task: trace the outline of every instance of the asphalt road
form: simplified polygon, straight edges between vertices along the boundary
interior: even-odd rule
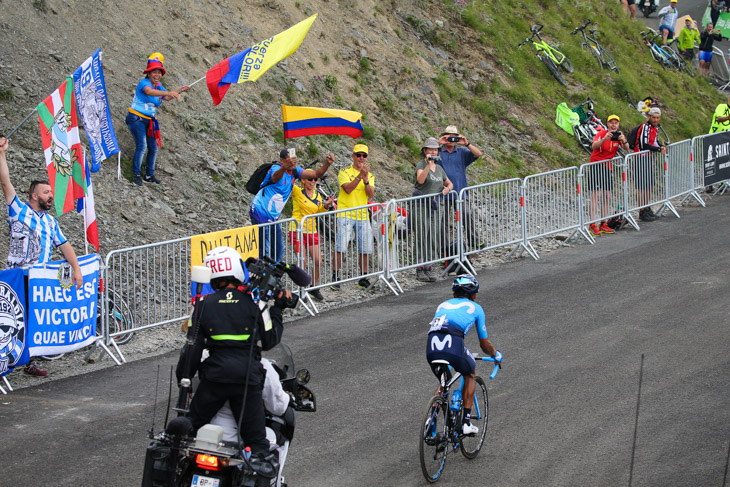
[[[458,453],[449,456],[441,485],[489,485],[612,486],[629,484],[641,356],[645,355],[633,474],[633,486],[723,485],[730,438],[730,363],[727,308],[729,259],[725,230],[730,224],[730,197],[715,197],[704,210],[696,206],[680,209],[681,219],[669,216],[643,226],[642,231],[624,230],[613,236],[601,236],[594,247],[583,242],[542,256],[538,262],[527,257],[481,272],[479,301],[487,310],[489,335],[505,356],[505,366],[494,381],[489,382],[490,418],[487,443],[476,460],[468,461]],[[353,306],[290,324],[284,333],[299,365],[310,368],[319,411],[298,414],[296,435],[285,474],[290,486],[424,486],[418,459],[417,431],[427,402],[436,384],[424,360],[425,334],[436,304],[449,295],[449,282],[443,281],[407,293]],[[151,425],[157,370],[165,377],[177,356],[168,355],[20,390],[0,399],[0,436],[5,444],[0,469],[1,485],[139,486],[147,431]],[[156,426],[161,429],[167,380],[161,379]],[[468,345],[477,350],[476,337],[468,336]]]

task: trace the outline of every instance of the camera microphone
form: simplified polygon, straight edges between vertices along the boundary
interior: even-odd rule
[[[285,271],[295,285],[302,287],[307,287],[311,282],[311,276],[307,272],[300,268],[296,265],[292,264],[283,264]]]

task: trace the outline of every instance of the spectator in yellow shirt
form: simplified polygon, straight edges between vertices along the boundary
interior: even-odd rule
[[[340,286],[335,282],[340,280],[339,272],[342,261],[342,254],[346,252],[354,233],[357,239],[359,257],[358,262],[362,277],[368,273],[368,256],[373,252],[373,238],[368,209],[358,209],[337,214],[337,226],[336,241],[333,268],[333,282],[332,289],[339,290]],[[340,171],[338,177],[340,188],[337,204],[339,210],[364,206],[368,204],[368,200],[374,197],[375,189],[375,178],[370,172],[370,165],[367,161],[369,153],[368,145],[358,144],[354,146],[352,157],[354,163],[349,167]],[[358,280],[358,287],[365,289],[370,287],[370,282],[365,276]]]

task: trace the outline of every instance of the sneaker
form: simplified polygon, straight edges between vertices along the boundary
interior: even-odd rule
[[[151,176],[146,176],[144,177],[144,181],[149,183],[152,182],[159,184],[162,182],[153,175]]]
[[[309,292],[309,293],[312,297],[318,301],[324,301],[324,298],[319,288],[314,290]]]
[[[428,282],[434,282],[438,279],[433,275],[433,271],[430,267],[423,270],[423,273],[426,278]]]
[[[329,285],[330,289],[331,289],[335,291],[340,291],[341,287],[340,284],[336,283]]]
[[[366,278],[361,278],[358,282],[358,287],[362,289],[369,289],[371,285],[370,281]]]
[[[651,222],[656,220],[656,217],[649,213],[647,209],[641,209],[639,213],[639,220],[647,222]]]
[[[473,425],[470,423],[466,423],[462,424],[462,434],[465,435],[473,435],[477,434],[479,430],[477,426]]]
[[[611,228],[604,222],[604,224],[603,222],[599,228],[599,229],[601,233],[610,234],[614,234],[615,232],[616,231]]]
[[[416,271],[416,279],[419,281],[425,282],[429,282],[429,278],[426,274],[426,272],[423,268],[419,267]]]
[[[45,377],[49,374],[47,371],[39,367],[36,361],[32,360],[25,366],[24,371],[26,374],[31,375],[37,377]]]
[[[134,184],[139,185],[137,186],[142,186],[143,184],[142,179],[139,175],[135,175],[133,180]]]
[[[591,234],[595,237],[599,236],[601,232],[597,224],[595,223],[594,223],[589,226],[589,230]]]

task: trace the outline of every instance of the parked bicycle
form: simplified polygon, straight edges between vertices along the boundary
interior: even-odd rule
[[[601,46],[596,37],[597,28],[589,29],[589,35],[585,33],[586,28],[592,24],[598,24],[587,18],[586,24],[575,28],[571,33],[571,35],[575,35],[579,31],[582,35],[584,40],[581,44],[581,48],[593,56],[598,62],[601,68],[606,68],[614,71],[620,75],[620,71],[615,60],[607,50],[602,46]]]
[[[558,69],[559,65],[565,72],[572,73],[575,69],[570,61],[558,48],[542,39],[539,33],[544,26],[541,24],[534,24],[530,30],[532,34],[518,45],[519,48],[531,41],[537,52],[536,55],[546,66],[551,73],[562,85],[567,87],[567,83]]]
[[[426,414],[421,425],[419,440],[420,461],[423,475],[429,483],[437,482],[444,469],[447,455],[450,450],[454,451],[458,448],[466,458],[472,459],[477,456],[483,444],[486,433],[488,420],[488,392],[484,381],[480,376],[476,377],[474,404],[471,413],[471,423],[478,427],[478,433],[471,435],[464,435],[460,433],[463,411],[463,400],[462,396],[464,380],[460,373],[454,371],[447,361],[434,361],[439,364],[437,372],[440,378],[442,392],[432,398],[429,402]],[[494,379],[501,365],[496,362],[489,379]],[[474,356],[476,361],[494,362],[494,358]],[[458,381],[458,387],[452,391],[452,386]]]
[[[590,96],[586,101],[571,109],[571,110],[579,115],[579,124],[573,126],[573,132],[578,142],[586,152],[592,153],[592,145],[595,135],[601,130],[605,130],[606,126],[596,114],[594,110],[594,103]]]
[[[655,41],[663,36],[652,29],[648,29],[640,34],[649,49],[653,59],[664,68],[671,68],[688,74],[693,77],[697,74],[693,66],[689,63],[671,47],[664,45],[660,46]]]

